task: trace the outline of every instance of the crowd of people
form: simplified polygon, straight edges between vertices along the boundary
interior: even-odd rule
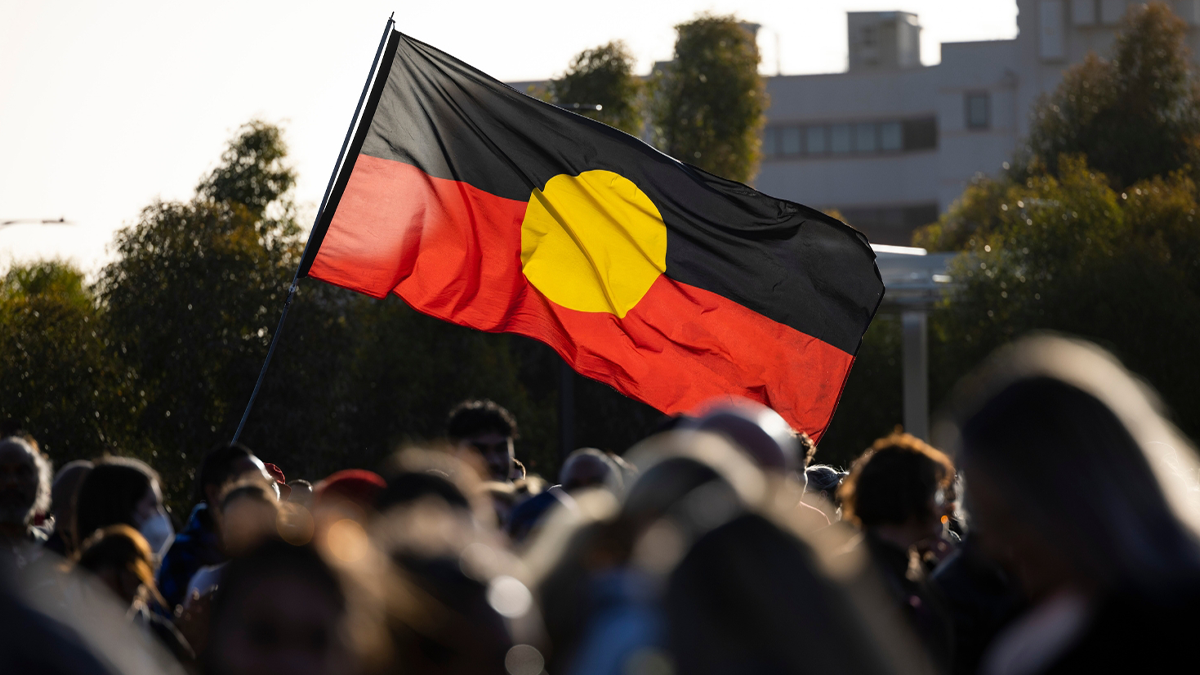
[[[491,673],[515,675],[648,675],[740,673],[1071,673],[1186,666],[1200,618],[1200,462],[1191,444],[1169,423],[1152,392],[1108,354],[1089,343],[1038,335],[1002,349],[957,387],[938,427],[937,446],[899,431],[874,442],[846,471],[816,462],[820,450],[772,409],[746,401],[716,401],[692,414],[665,418],[655,433],[620,454],[586,447],[567,456],[555,481],[528,472],[519,460],[519,424],[502,405],[471,399],[450,410],[443,442],[399,450],[379,467],[346,469],[320,479],[288,481],[285,448],[271,448],[272,465],[239,443],[212,448],[196,469],[192,509],[185,522],[172,522],[155,468],[129,456],[70,461],[55,472],[34,438],[14,428],[0,443],[0,673]]]

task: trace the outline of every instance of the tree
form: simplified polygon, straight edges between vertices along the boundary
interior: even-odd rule
[[[1023,170],[1032,162],[1039,162],[1053,174],[1062,154],[1084,154],[1091,166],[1110,177],[1115,188],[1123,188],[1145,179],[1165,175],[1188,166],[1200,170],[1200,93],[1185,42],[1187,26],[1166,4],[1156,2],[1143,6],[1131,5],[1114,45],[1112,61],[1104,61],[1093,54],[1067,72],[1060,86],[1036,105],[1026,155],[1018,164]]]
[[[967,240],[965,252],[955,260],[953,274],[962,286],[933,317],[934,392],[946,393],[954,380],[999,345],[1032,330],[1054,330],[1082,336],[1105,345],[1154,385],[1172,408],[1181,413],[1177,421],[1187,434],[1200,435],[1200,398],[1190,376],[1200,365],[1200,355],[1194,347],[1195,328],[1200,325],[1200,230],[1195,224],[1198,202],[1195,182],[1183,172],[1141,181],[1118,193],[1105,175],[1090,168],[1082,156],[1061,155],[1056,173],[1038,172],[1022,183],[976,185],[969,188],[960,203],[978,211],[983,204],[993,205],[988,228],[980,228]],[[950,217],[963,217],[961,205]]]
[[[703,14],[692,20],[676,26],[677,36],[673,61],[656,74],[651,106],[656,144],[665,152],[719,176],[743,182],[751,181],[757,172],[767,99],[764,82],[757,70],[760,58],[753,34],[734,17]]]
[[[135,372],[123,366],[117,346],[109,339],[100,310],[80,271],[64,262],[43,261],[12,267],[0,282],[0,378],[6,383],[4,396],[0,399],[0,417],[11,420],[38,439],[42,448],[58,463],[81,456],[90,457],[108,451],[150,458],[153,449],[136,442],[135,425],[147,401]]]
[[[157,202],[144,209],[137,223],[116,233],[116,260],[101,271],[98,286],[108,324],[128,363],[138,374],[147,400],[140,428],[150,442],[163,450],[155,465],[164,476],[164,490],[174,499],[184,499],[197,458],[213,444],[230,439],[259,372],[290,280],[303,250],[289,194],[296,176],[285,163],[286,151],[279,128],[255,120],[241,128],[230,142],[217,168],[201,180],[195,198],[188,202]],[[319,303],[321,288],[299,294],[290,335],[277,354],[276,371],[269,377],[245,440],[268,460],[307,470],[308,445],[330,422],[330,414],[315,414],[336,390],[337,357],[341,341],[336,302]]]
[[[625,43],[614,41],[582,52],[574,56],[562,77],[550,80],[548,90],[550,100],[556,104],[599,104],[603,108],[599,111],[580,110],[580,113],[633,135],[640,135],[643,123],[639,100],[643,82],[632,72],[635,60]]]

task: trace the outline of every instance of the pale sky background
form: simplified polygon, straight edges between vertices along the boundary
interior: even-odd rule
[[[0,219],[66,217],[71,226],[18,225],[0,228],[0,267],[38,257],[64,257],[92,272],[109,259],[113,231],[135,221],[141,209],[154,200],[187,200],[201,175],[213,167],[233,130],[252,117],[283,124],[299,178],[296,195],[308,228],[316,211],[387,18],[395,10],[398,29],[435,46],[504,81],[543,79],[560,74],[573,54],[616,38],[625,41],[639,58],[639,73],[672,56],[674,25],[708,9],[759,23],[764,74],[775,74],[777,58],[785,75],[844,71],[847,57],[846,11],[900,10],[918,13],[922,27],[922,61],[927,65],[939,63],[941,42],[1006,39],[1016,35],[1016,0],[610,0],[600,3],[543,0],[402,2],[398,0],[286,1],[255,0],[190,2],[134,1],[0,0]]]

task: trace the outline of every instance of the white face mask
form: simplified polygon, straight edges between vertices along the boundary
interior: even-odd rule
[[[170,520],[166,513],[160,510],[140,525],[139,530],[160,562],[173,540],[175,534]]]

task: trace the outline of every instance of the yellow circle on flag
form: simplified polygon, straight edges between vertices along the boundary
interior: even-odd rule
[[[550,300],[564,307],[585,312],[607,312],[622,318],[639,302],[666,267],[667,229],[656,206],[632,181],[611,171],[591,170],[574,177],[562,174],[550,178],[544,189],[533,191],[522,223],[521,240],[522,269],[527,279]]]

